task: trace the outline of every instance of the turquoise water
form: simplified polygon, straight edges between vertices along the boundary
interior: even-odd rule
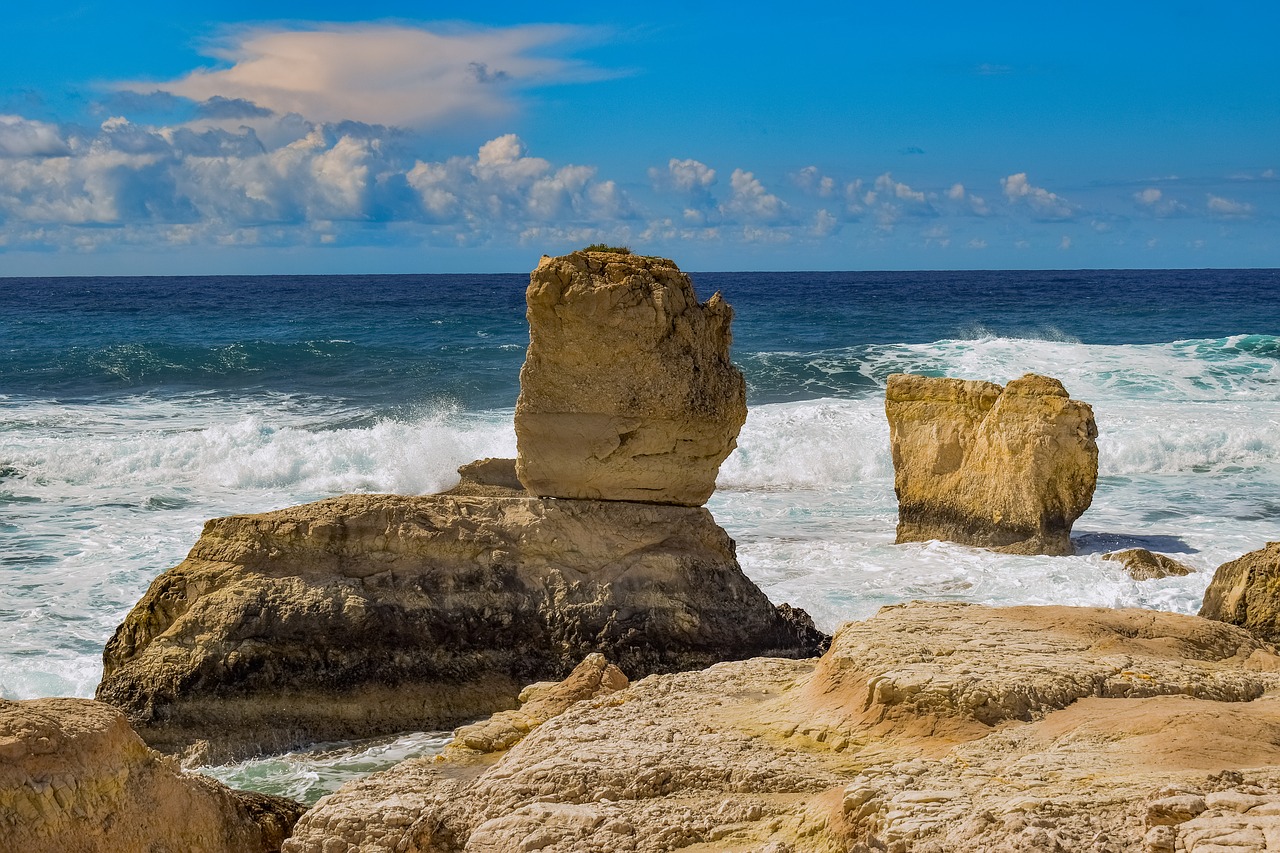
[[[747,375],[751,413],[709,506],[737,542],[743,568],[775,599],[807,608],[826,630],[889,603],[916,598],[1151,607],[1194,613],[1214,566],[1280,537],[1280,277],[1275,271],[1133,271],[1127,272],[694,274],[702,298],[719,288],[736,309],[734,356]],[[484,456],[514,455],[512,416],[527,333],[523,316],[524,275],[494,276],[0,280],[0,697],[91,696],[101,674],[102,644],[157,574],[181,560],[210,516],[261,511],[350,491],[429,492],[453,485],[457,465]],[[895,370],[1006,381],[1030,370],[1059,377],[1074,397],[1093,403],[1098,423],[1101,477],[1093,506],[1077,523],[1075,558],[1012,557],[941,543],[892,545],[896,515],[883,409],[883,382]],[[1133,544],[1169,553],[1201,571],[1188,577],[1136,583],[1100,554]],[[291,764],[232,768],[268,787],[308,783],[313,794],[340,777],[303,756]],[[352,765],[366,766],[372,744],[347,749]]]

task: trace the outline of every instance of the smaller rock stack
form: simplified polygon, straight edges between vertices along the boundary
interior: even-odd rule
[[[1060,381],[1030,373],[1002,388],[995,383],[894,373],[887,382],[886,405],[899,506],[898,543],[939,539],[1019,554],[1071,555],[1074,551],[1070,538],[1072,524],[1090,505],[1098,474],[1097,430],[1090,405],[1070,399]]]
[[[720,464],[736,446],[736,437],[746,417],[744,377],[730,362],[732,308],[716,294],[700,305],[688,277],[670,260],[609,252],[576,252],[559,258],[544,257],[532,274],[527,294],[530,340],[515,417],[518,446],[517,476],[532,494],[549,497],[618,500],[702,506],[712,493]]]

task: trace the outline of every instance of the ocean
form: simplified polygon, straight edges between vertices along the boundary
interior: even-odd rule
[[[916,599],[1148,607],[1194,614],[1215,566],[1280,537],[1280,270],[1187,271],[694,273],[701,299],[720,289],[736,310],[733,355],[747,377],[750,415],[708,507],[736,541],[743,569],[776,601],[803,607],[828,631],[890,603]],[[268,510],[348,492],[428,493],[452,486],[458,465],[481,457],[515,455],[512,417],[525,345],[524,274],[494,275],[0,279],[0,697],[93,696],[104,643],[153,578],[182,559],[209,517]],[[889,373],[912,372],[1005,382],[1031,370],[1061,379],[1073,397],[1093,404],[1099,430],[1100,477],[1093,505],[1074,527],[1075,557],[1007,556],[945,543],[893,545],[896,511],[882,392]],[[312,799],[350,777],[441,746],[444,733],[415,733],[357,745],[326,745],[306,754],[213,770],[235,784]],[[1170,554],[1199,571],[1189,576],[1137,583],[1101,554],[1134,545]]]

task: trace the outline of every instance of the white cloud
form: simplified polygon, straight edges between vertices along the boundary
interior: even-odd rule
[[[814,236],[821,237],[825,237],[829,236],[839,229],[839,223],[838,218],[824,208],[818,210],[814,217],[814,222],[811,230]]]
[[[1173,216],[1186,212],[1186,207],[1180,201],[1167,197],[1160,188],[1148,187],[1133,194],[1134,201],[1148,211],[1158,217],[1166,217]]]
[[[174,81],[120,83],[119,89],[140,93],[165,92],[203,102],[220,99],[247,103],[280,114],[297,113],[313,121],[334,122],[345,120],[398,126],[427,127],[469,118],[506,116],[516,107],[516,90],[533,85],[598,79],[605,75],[578,62],[538,54],[552,47],[559,55],[591,31],[567,26],[533,25],[496,29],[433,30],[409,25],[328,24],[305,30],[276,27],[254,27],[236,31],[208,53],[229,67],[195,70]]]
[[[768,192],[761,182],[750,172],[740,169],[735,169],[730,178],[731,195],[729,200],[721,206],[721,211],[727,215],[763,221],[777,221],[787,213],[787,206],[779,197]]]
[[[1037,218],[1049,220],[1063,220],[1072,218],[1076,212],[1073,206],[1056,194],[1043,188],[1034,186],[1029,183],[1026,172],[1011,175],[1001,180],[1005,195],[1012,204],[1025,203]]]
[[[877,178],[874,185],[878,193],[890,194],[898,199],[923,204],[927,202],[924,193],[914,190],[906,184],[894,181],[890,173],[886,172]]]
[[[1210,192],[1207,196],[1207,207],[1210,213],[1223,218],[1238,219],[1247,218],[1253,216],[1254,208],[1250,203],[1237,201],[1214,195]]]
[[[822,175],[818,167],[810,165],[803,168],[792,176],[794,183],[804,192],[823,198],[830,198],[835,194],[836,182],[833,177]]]
[[[969,248],[977,250],[985,250],[988,246],[986,239],[975,238],[970,240],[967,244]]]
[[[671,158],[668,163],[668,174],[673,185],[676,189],[687,192],[695,192],[708,190],[716,181],[716,171],[705,164],[694,159],[683,159]]]
[[[963,199],[965,196],[965,188],[962,184],[957,182],[948,190],[947,195],[949,199],[958,201]]]
[[[1135,199],[1141,204],[1149,206],[1157,204],[1162,198],[1163,192],[1157,188],[1147,188],[1134,194]]]
[[[70,153],[68,145],[55,126],[47,123],[25,119],[14,115],[0,115],[0,158],[45,157],[66,155]]]
[[[1070,237],[1071,236],[1063,235],[1059,244],[1059,250],[1066,250],[1070,249],[1072,245],[1072,241]]]

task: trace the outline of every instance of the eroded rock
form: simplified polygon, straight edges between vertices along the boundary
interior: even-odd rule
[[[1143,548],[1133,548],[1104,554],[1102,559],[1121,563],[1132,578],[1139,581],[1158,579],[1193,574],[1195,570],[1176,560],[1163,554],[1155,553]]]
[[[1280,642],[1280,542],[1270,542],[1264,547],[1218,567],[1207,589],[1199,615],[1247,628],[1269,642]]]
[[[443,728],[514,706],[523,684],[564,677],[584,656],[600,650],[631,676],[682,669],[759,654],[815,655],[825,639],[802,612],[772,605],[735,562],[733,542],[704,509],[618,502],[450,496],[351,495],[278,511],[212,520],[185,561],[156,579],[107,644],[98,698],[123,708],[147,743],[170,753],[207,739],[211,761],[316,742]]]
[[[120,851],[201,851],[205,853],[247,853],[277,851],[304,808],[286,799],[233,790],[207,777],[184,774],[176,766],[148,748],[130,728],[119,709],[84,699],[42,699],[18,701],[0,700],[0,848],[25,853],[116,853]]]
[[[456,754],[448,760],[414,760],[341,789],[306,814],[285,847],[291,853],[410,850],[455,853],[699,850],[808,853],[1075,850],[1110,851],[1197,849],[1267,830],[1270,792],[1280,781],[1280,659],[1244,630],[1193,617],[1149,611],[1054,607],[1003,608],[920,603],[884,609],[875,618],[843,627],[821,661],[759,659],[719,664],[702,671],[649,677],[623,690],[573,704],[496,758]]]
[[[736,438],[746,416],[744,378],[729,360],[731,308],[716,294],[700,305],[689,279],[673,262],[661,258],[594,252],[576,252],[560,258],[544,257],[532,274],[527,293],[530,344],[520,378],[521,390],[515,414],[519,478],[532,494],[568,498],[638,501],[700,506],[711,496],[720,464],[736,446]]]
[[[887,382],[886,405],[899,506],[898,543],[939,539],[1019,554],[1072,555],[1070,536],[1072,524],[1090,505],[1097,478],[1097,430],[1090,405],[1070,399],[1059,381],[1030,373],[1002,388],[994,383],[894,373]]]

